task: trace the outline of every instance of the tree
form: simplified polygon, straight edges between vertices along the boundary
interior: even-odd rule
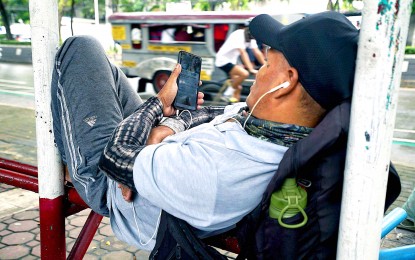
[[[11,32],[10,25],[16,20],[23,21],[24,23],[28,23],[29,21],[29,11],[28,0],[0,0],[0,14],[2,18],[1,21],[4,26],[6,30],[6,35],[7,39],[12,40],[13,36]],[[10,18],[13,17],[13,19]]]
[[[67,4],[67,0],[59,0],[58,5],[58,24],[59,24],[58,28],[60,39],[61,37],[61,23],[63,15],[63,10],[68,3]]]
[[[219,5],[226,1],[223,0],[206,0],[202,1],[198,1],[195,5],[196,8],[203,11],[215,11],[217,5]]]
[[[121,11],[122,12],[132,12],[143,11],[146,4],[147,5],[151,5],[145,0],[141,1],[127,0],[113,0],[115,6],[117,6],[117,10]]]
[[[249,0],[229,0],[226,2],[230,3],[231,10],[246,10],[248,7],[248,3],[251,1]]]
[[[27,24],[29,23],[29,6],[28,1],[30,0],[2,0],[4,7],[7,11],[9,21],[10,25],[16,21],[21,21]]]
[[[332,11],[336,11],[339,12],[340,10],[340,1],[338,0],[328,0],[327,9],[328,10]],[[342,0],[343,4],[342,8],[351,9],[349,8],[355,9],[352,6],[352,2],[353,4],[354,0]]]
[[[12,40],[13,38],[12,34],[11,33],[9,20],[7,11],[6,10],[2,0],[0,0],[0,15],[2,16],[2,20],[5,28],[6,30],[6,37],[8,40]]]
[[[412,46],[414,45],[413,41],[415,26],[415,2],[413,2],[412,5],[412,9],[410,17],[408,32],[408,36],[406,41],[406,45],[408,46]]]
[[[408,35],[406,41],[406,45],[409,46],[413,46],[414,44],[413,40],[414,36],[415,26],[415,2],[412,3],[412,8],[410,18],[408,31]],[[328,10],[334,10],[338,11],[338,9],[335,9],[336,4],[333,4],[332,0],[329,0],[328,0],[328,4],[327,6]],[[354,0],[343,0],[343,2],[345,5],[352,6],[352,4]],[[337,4],[339,0],[334,0]]]
[[[327,10],[334,11],[340,11],[340,9],[339,0],[328,0],[327,9]]]

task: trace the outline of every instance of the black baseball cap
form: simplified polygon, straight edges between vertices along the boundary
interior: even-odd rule
[[[297,69],[299,76],[299,80],[310,96],[324,108],[329,110],[352,96],[357,48],[358,38],[359,32],[347,18],[342,14],[335,12],[328,11],[308,16],[293,23],[285,26],[267,14],[262,14],[255,17],[251,22],[249,26],[250,31],[256,40],[271,47],[283,53],[290,65]]]

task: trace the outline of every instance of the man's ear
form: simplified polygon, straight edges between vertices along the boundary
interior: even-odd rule
[[[293,86],[297,85],[299,80],[298,76],[299,78],[298,72],[295,67],[290,67],[288,70],[288,74],[290,82],[290,85]]]
[[[297,86],[299,82],[298,77],[298,71],[293,67],[289,67],[286,72],[288,73],[288,80],[289,86],[283,89],[285,90],[281,91],[277,91],[276,94],[273,95],[276,97],[282,97],[287,95],[291,95],[291,92],[295,92],[297,91],[293,91],[297,89],[296,86]]]

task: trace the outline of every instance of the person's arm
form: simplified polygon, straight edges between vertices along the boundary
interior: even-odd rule
[[[262,52],[257,48],[252,48],[252,50],[254,54],[255,57],[262,66],[265,62],[264,56]]]
[[[156,97],[152,97],[140,106],[135,112],[120,123],[114,131],[107,144],[100,158],[99,167],[106,173],[108,177],[119,183],[124,185],[135,191],[136,190],[133,183],[133,168],[136,157],[146,145],[147,139],[152,128],[156,126],[164,116],[170,116],[174,114],[175,110],[172,104],[177,92],[177,85],[176,80],[181,71],[181,66],[177,64],[171,75],[163,88]],[[198,104],[200,103],[198,99]]]
[[[146,145],[150,134],[153,128],[158,125],[161,120],[164,116],[168,117],[174,115],[176,111],[172,104],[177,93],[177,78],[181,71],[180,65],[178,64],[166,83],[162,90],[158,93],[157,97],[153,97],[149,99],[138,108],[137,111],[122,121],[114,131],[108,142],[100,159],[99,166],[103,171],[107,173],[108,177],[125,186],[135,191],[133,183],[133,168],[136,157]],[[210,108],[200,109],[200,106],[203,102],[203,93],[198,94],[198,110],[192,112],[192,116],[188,115],[189,118],[185,115],[180,116],[180,120],[188,127],[194,126],[213,119],[218,114],[223,113],[223,108]],[[160,142],[168,135],[173,134],[172,130],[165,129],[164,133],[158,132],[158,136],[151,135],[150,143]]]
[[[201,124],[209,122],[214,119],[218,115],[223,114],[225,107],[221,106],[208,106],[210,107],[205,107],[199,110],[189,111],[190,110],[181,111],[179,115],[170,117],[163,120],[159,125],[166,126],[172,129],[176,133],[181,132],[187,129],[192,128]]]
[[[157,126],[151,129],[149,135],[146,139],[146,145],[157,144],[163,141],[166,137],[185,130],[192,127],[196,126],[205,122],[210,122],[215,116],[223,113],[225,107],[209,107],[199,110],[193,111],[192,116],[194,118],[189,119],[186,115],[190,116],[189,112],[184,116],[181,115],[169,118],[161,123]],[[119,183],[118,186],[121,190],[124,198],[128,202],[132,200],[132,194],[131,189],[127,186],[123,184]]]
[[[242,61],[246,68],[250,73],[255,74],[257,73],[257,70],[254,69],[252,64],[249,58],[249,56],[245,49],[246,48],[239,49],[240,55],[240,57]]]
[[[133,183],[133,168],[135,159],[139,152],[145,147],[147,139],[150,133],[151,129],[159,123],[163,116],[161,100],[156,97],[152,97],[142,104],[138,110],[127,118],[122,121],[114,131],[104,150],[99,162],[99,167],[106,173],[108,177],[122,184],[135,191],[136,190]]]

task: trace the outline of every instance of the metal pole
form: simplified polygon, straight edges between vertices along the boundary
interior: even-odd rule
[[[383,216],[393,132],[395,121],[397,98],[401,75],[401,70],[412,2],[411,0],[394,0],[390,1],[378,0],[366,0],[364,4],[359,42],[351,116],[344,183],[337,256],[338,259],[378,259],[380,245],[381,227]]]
[[[105,0],[105,23],[108,24],[109,24],[109,16],[113,14],[113,5],[112,0]]]
[[[93,211],[91,211],[78,237],[74,244],[72,249],[69,255],[68,256],[68,260],[73,260],[82,259],[87,251],[90,244],[100,224],[103,217],[103,216],[98,214]]]
[[[65,259],[66,255],[63,203],[64,188],[63,185],[63,174],[61,162],[58,150],[55,148],[52,124],[51,109],[50,110],[51,97],[50,86],[55,54],[58,48],[59,41],[58,24],[58,1],[54,0],[31,0],[29,3],[31,25],[32,45],[32,59],[34,75],[35,98],[36,110],[36,127],[37,149],[38,164],[40,224],[41,253],[42,259]]]
[[[95,24],[98,25],[99,25],[99,11],[98,0],[94,0],[94,4],[95,20]]]

